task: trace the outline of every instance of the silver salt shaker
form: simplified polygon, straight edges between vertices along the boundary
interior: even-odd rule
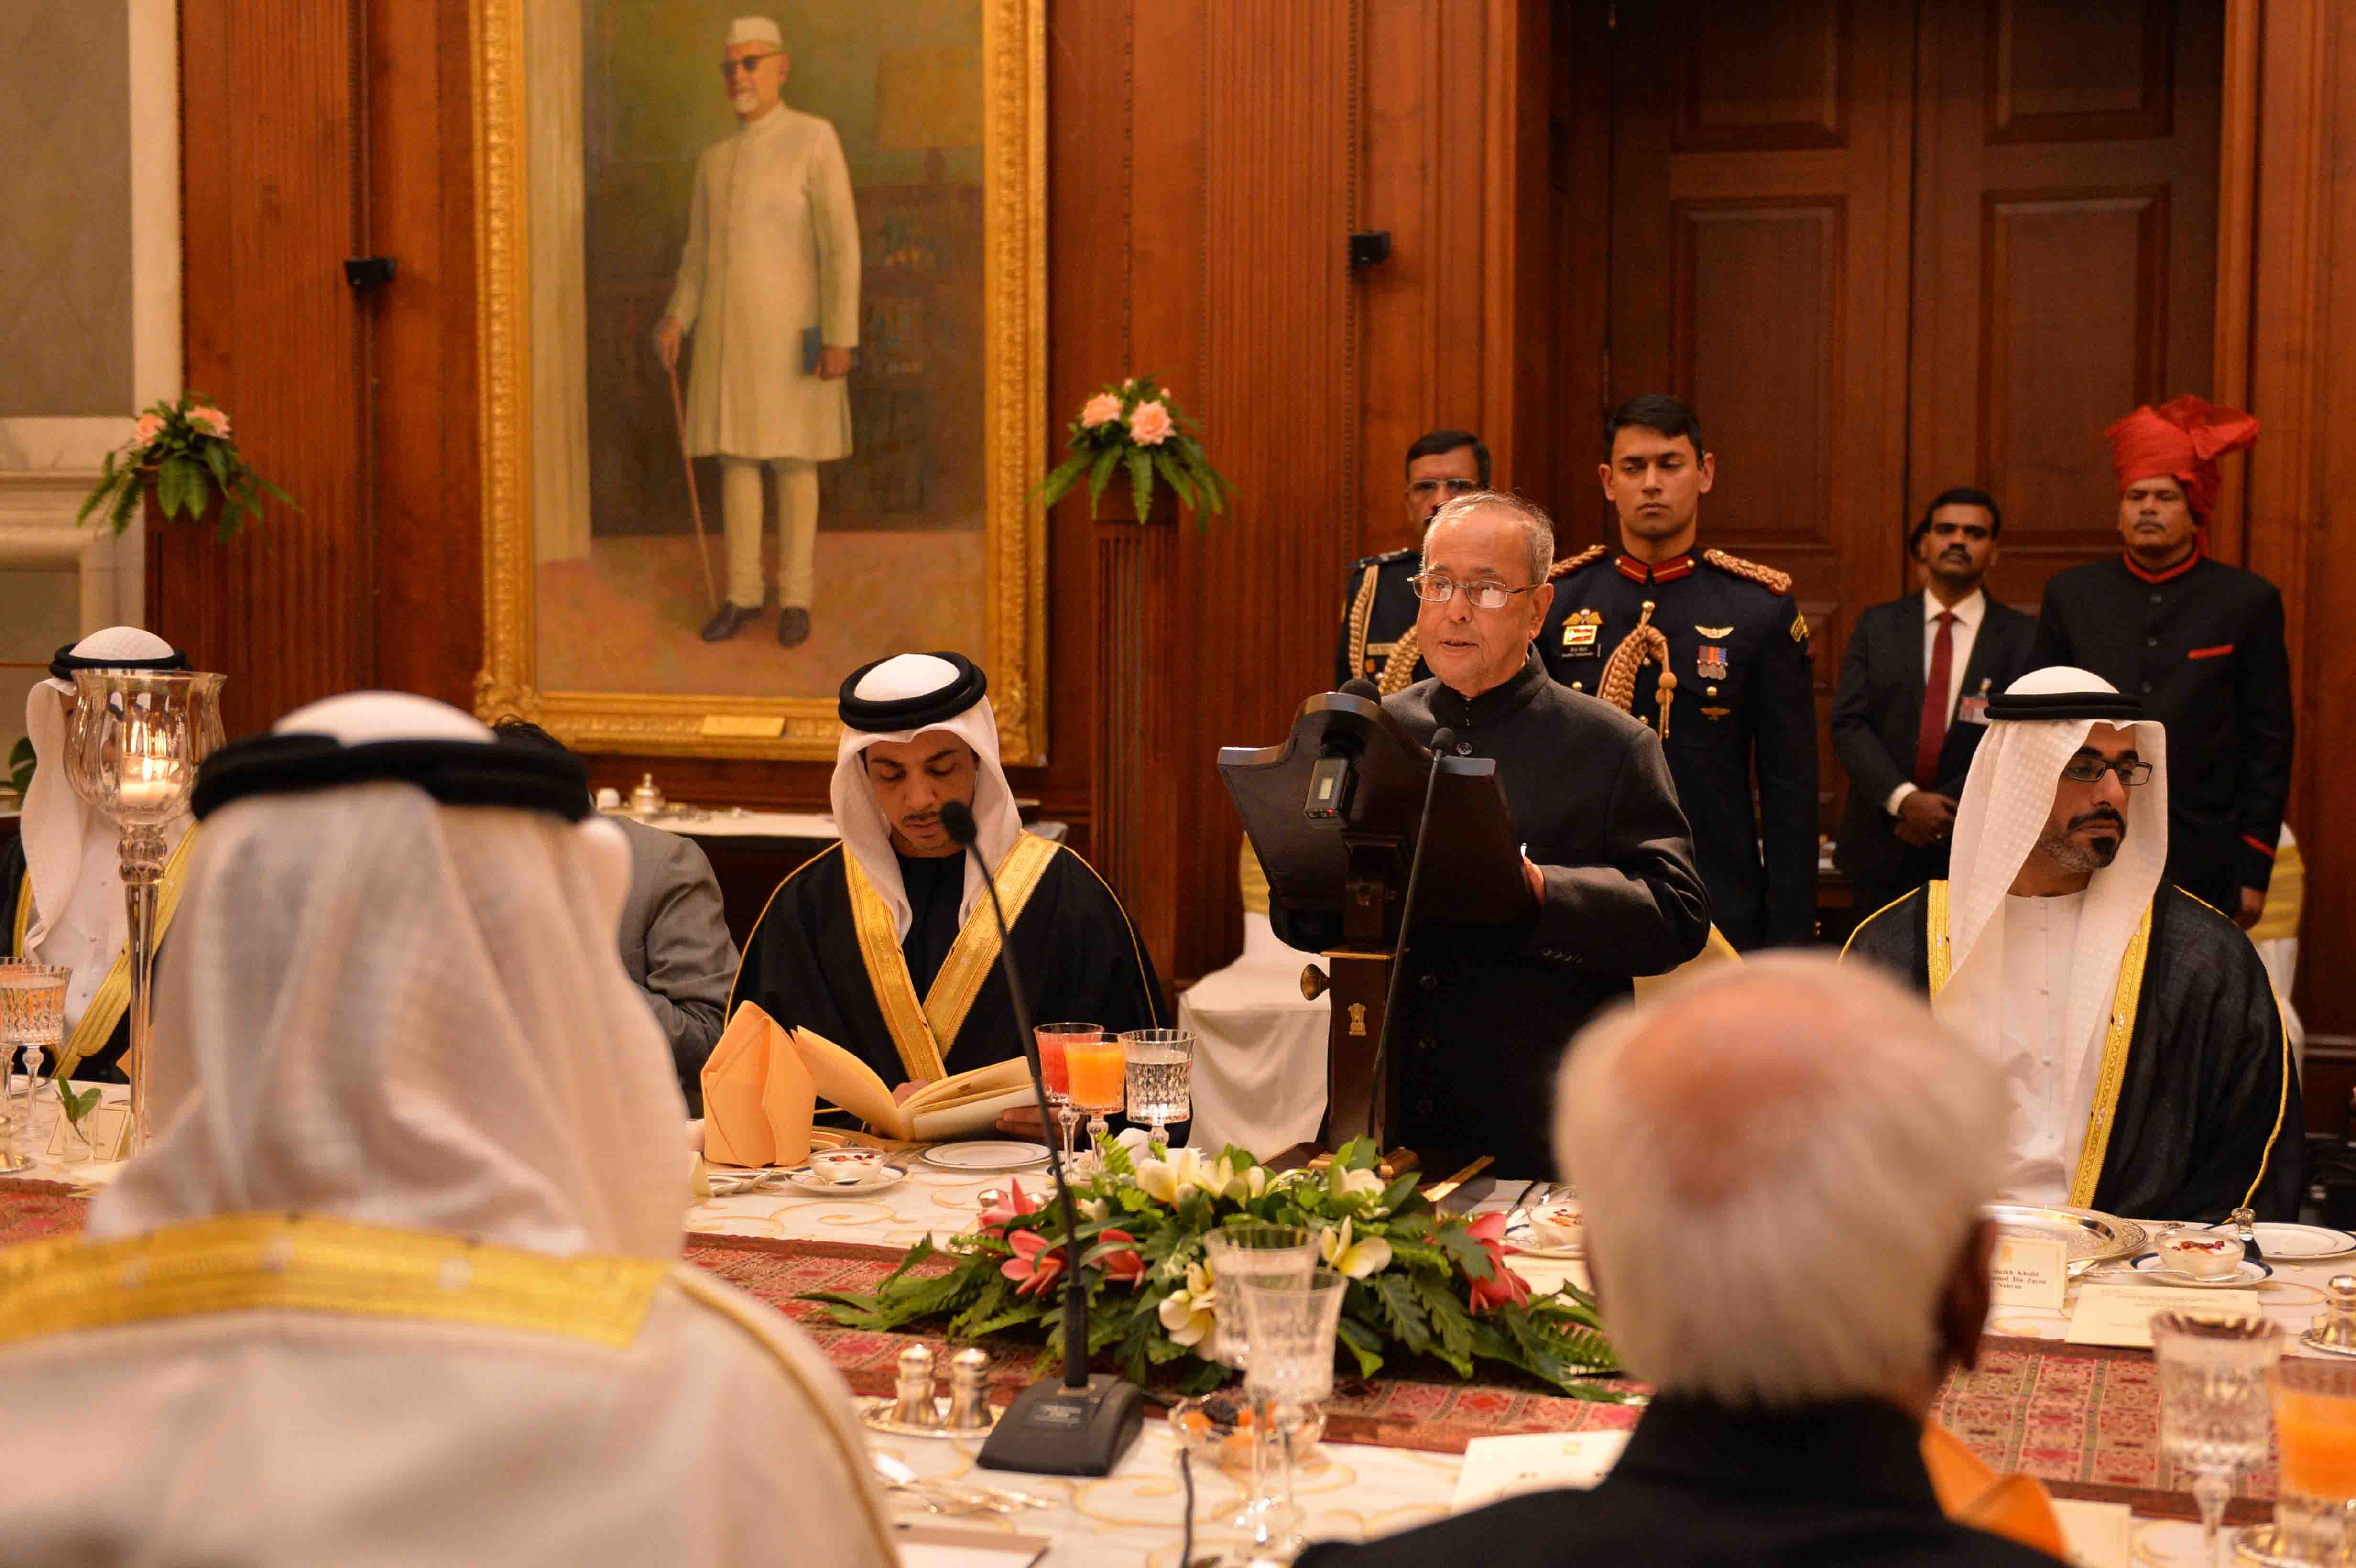
[[[990,1360],[988,1353],[978,1348],[969,1348],[953,1356],[950,1370],[950,1403],[947,1424],[949,1430],[969,1431],[983,1429],[991,1424],[987,1383]]]
[[[2330,1277],[2326,1287],[2326,1310],[2315,1317],[2309,1329],[2301,1337],[2314,1347],[2356,1356],[2356,1275],[2340,1275]]]
[[[898,1357],[894,1404],[890,1417],[894,1424],[910,1427],[936,1427],[941,1424],[935,1395],[935,1355],[929,1347],[916,1344],[903,1350]]]

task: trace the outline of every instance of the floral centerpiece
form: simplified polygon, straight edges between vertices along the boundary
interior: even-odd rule
[[[118,536],[126,528],[147,480],[151,479],[158,506],[166,518],[187,514],[198,520],[204,517],[217,488],[222,503],[214,527],[217,541],[233,539],[246,519],[259,520],[263,492],[299,511],[284,491],[258,475],[231,440],[230,418],[198,392],[184,392],[177,401],[156,403],[139,416],[133,439],[123,450],[106,455],[98,483],[78,511],[77,523],[102,511]]]
[[[1054,506],[1087,478],[1092,520],[1104,491],[1118,473],[1127,477],[1138,521],[1148,519],[1156,482],[1166,484],[1201,522],[1204,512],[1222,513],[1233,488],[1208,463],[1196,427],[1151,374],[1108,385],[1087,400],[1068,428],[1071,456],[1050,472],[1038,491],[1045,506]]]
[[[1370,1143],[1346,1144],[1325,1169],[1272,1174],[1234,1146],[1209,1158],[1193,1150],[1137,1160],[1118,1145],[1099,1143],[1104,1170],[1074,1182],[1078,1236],[1064,1236],[1056,1205],[1038,1203],[1014,1181],[1010,1197],[943,1248],[922,1240],[872,1295],[814,1293],[839,1325],[873,1330],[939,1321],[953,1340],[1033,1328],[1045,1330],[1044,1363],[1062,1355],[1061,1282],[1076,1251],[1087,1295],[1089,1352],[1109,1354],[1133,1381],[1160,1368],[1186,1392],[1204,1392],[1235,1374],[1201,1356],[1224,1306],[1205,1256],[1204,1236],[1224,1225],[1269,1221],[1313,1231],[1326,1264],[1348,1277],[1339,1338],[1362,1376],[1373,1376],[1391,1357],[1434,1358],[1467,1379],[1481,1360],[1515,1368],[1576,1397],[1617,1400],[1621,1394],[1588,1380],[1620,1370],[1589,1296],[1568,1285],[1540,1294],[1505,1266],[1505,1216],[1446,1217],[1418,1194],[1412,1172],[1387,1183],[1376,1170]],[[918,1274],[919,1265],[947,1256],[948,1272]]]

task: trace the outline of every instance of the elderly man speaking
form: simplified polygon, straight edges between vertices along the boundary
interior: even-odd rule
[[[1427,528],[1419,575],[1417,639],[1435,677],[1383,699],[1385,708],[1420,742],[1444,726],[1455,731],[1458,753],[1494,757],[1515,831],[1526,842],[1523,870],[1531,902],[1511,927],[1414,925],[1391,1036],[1400,1060],[1405,1136],[1422,1155],[1490,1154],[1504,1173],[1544,1171],[1550,1078],[1564,1044],[1594,1010],[1630,993],[1632,976],[1665,973],[1697,954],[1708,940],[1708,903],[1659,741],[1649,728],[1606,703],[1556,684],[1531,646],[1551,599],[1552,523],[1540,508],[1510,496],[1479,492],[1446,503]],[[1278,902],[1269,912],[1275,933],[1292,946],[1323,952],[1339,938],[1339,916],[1299,914]]]
[[[151,1098],[161,1133],[91,1206],[88,1239],[35,1243],[0,1253],[0,1382],[9,1392],[0,1465],[43,1478],[0,1501],[0,1537],[15,1562],[286,1564],[892,1563],[897,1558],[841,1380],[793,1325],[678,1258],[689,1173],[682,1101],[660,1033],[620,965],[614,932],[630,875],[627,847],[591,809],[578,761],[499,744],[474,720],[423,698],[377,692],[325,700],[207,760],[195,797],[205,828],[158,987]]]
[[[1989,733],[1976,754],[1957,810],[1951,877],[1904,897],[1858,926],[1846,953],[1888,966],[1929,991],[1937,1015],[2000,1066],[2011,1093],[2011,1198],[2137,1216],[2216,1221],[2243,1207],[2265,1219],[2296,1219],[2303,1165],[2297,1078],[2274,993],[2255,950],[2228,917],[2164,880],[2169,824],[2164,727],[2142,716],[2139,704],[2085,670],[2056,666],[2023,676],[1988,704]]]

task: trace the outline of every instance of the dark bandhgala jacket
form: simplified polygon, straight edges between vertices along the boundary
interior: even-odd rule
[[[1417,684],[1383,703],[1419,742],[1444,725],[1455,731],[1460,754],[1494,757],[1515,828],[1545,878],[1546,900],[1511,927],[1415,925],[1390,1030],[1404,1100],[1404,1135],[1430,1166],[1437,1155],[1494,1154],[1500,1173],[1545,1173],[1553,1169],[1548,1129],[1553,1072],[1565,1043],[1599,1008],[1631,992],[1631,976],[1665,973],[1697,955],[1708,940],[1708,901],[1657,739],[1647,728],[1606,704],[1556,685],[1534,653],[1512,680],[1469,700],[1436,679]],[[1314,953],[1339,943],[1339,916],[1296,913],[1272,901],[1271,923],[1282,941]]]
[[[2096,1081],[2095,1122],[2105,1129],[2100,1145],[2090,1136],[2077,1179],[2090,1189],[2082,1204],[2113,1215],[2215,1222],[2245,1203],[2264,1221],[2296,1221],[2304,1177],[2303,1113],[2297,1072],[2268,975],[2248,938],[2233,922],[2179,888],[2162,885],[2153,901],[2139,963],[2132,942],[2121,983],[2136,987],[2132,1023],[2109,1040]],[[1933,881],[1869,918],[1853,934],[1843,958],[1875,962],[1933,997],[1945,976],[1932,975],[1932,945],[1946,950],[1945,881]]]
[[[1650,1405],[1612,1472],[1591,1490],[1556,1489],[1518,1497],[1364,1545],[1315,1544],[1298,1560],[1302,1568],[1501,1568],[1507,1564],[1568,1568],[1819,1568],[1853,1564],[1903,1568],[2053,1568],[2053,1558],[1944,1519],[1919,1453],[1920,1426],[1894,1406],[1864,1399],[1766,1412],[1740,1410],[1687,1396],[1664,1395]]]
[[[1831,713],[1831,742],[1850,785],[1836,847],[1836,865],[1857,885],[1857,912],[1865,915],[1908,890],[1947,874],[1950,841],[1915,847],[1900,840],[1885,805],[1890,794],[1912,774],[1926,681],[1923,631],[1924,594],[1918,592],[1867,609],[1859,617],[1847,645]],[[1987,597],[1959,689],[1965,698],[1999,693],[2030,667],[2037,622]],[[1957,800],[1987,724],[1958,708],[1946,731],[1932,790]]]
[[[2035,663],[2085,667],[2143,703],[2145,714],[2166,726],[2169,805],[2169,880],[2228,914],[2239,910],[2242,888],[2267,889],[2289,787],[2294,724],[2281,594],[2266,579],[2197,554],[2178,569],[2152,575],[2121,557],[2059,572],[2045,587]]]

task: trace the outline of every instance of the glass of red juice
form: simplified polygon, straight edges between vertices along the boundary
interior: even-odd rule
[[[1074,1147],[1080,1116],[1071,1099],[1068,1049],[1074,1042],[1092,1046],[1104,1040],[1106,1032],[1099,1024],[1085,1022],[1059,1022],[1036,1026],[1034,1029],[1043,1080],[1050,1106],[1055,1112],[1061,1129],[1063,1164],[1068,1171],[1075,1157]]]

